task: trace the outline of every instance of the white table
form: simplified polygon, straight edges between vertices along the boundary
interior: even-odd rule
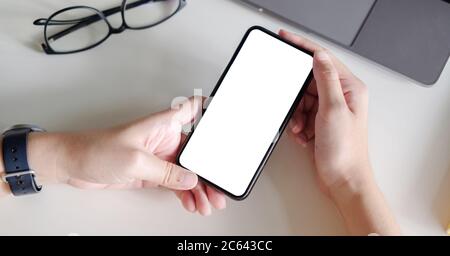
[[[51,130],[76,130],[111,126],[168,107],[173,97],[193,95],[195,88],[201,88],[207,96],[216,83],[246,29],[252,25],[259,24],[275,31],[281,28],[287,28],[318,41],[329,48],[361,78],[367,83],[370,91],[370,153],[376,177],[405,234],[443,235],[446,210],[450,210],[450,191],[444,187],[450,187],[450,65],[447,65],[438,83],[431,89],[424,88],[405,78],[356,55],[234,1],[224,0],[189,0],[186,8],[174,18],[157,27],[142,31],[129,31],[112,37],[100,47],[84,53],[64,56],[46,56],[39,48],[42,38],[42,28],[32,26],[34,18],[46,17],[55,11],[71,5],[84,4],[100,8],[108,7],[121,1],[77,0],[70,1],[48,0],[3,0],[0,15],[0,127],[18,123],[37,123]],[[314,179],[312,165],[305,150],[283,136],[250,197],[242,202],[229,202],[227,209],[206,218],[183,211],[178,201],[172,193],[158,190],[138,191],[83,191],[64,186],[48,186],[40,196],[17,198],[10,197],[0,200],[0,234],[61,235],[71,234],[90,235],[173,235],[270,235],[323,235],[345,234],[345,228],[335,207],[318,189]]]

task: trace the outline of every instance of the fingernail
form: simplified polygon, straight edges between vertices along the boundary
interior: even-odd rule
[[[207,207],[202,211],[199,212],[201,215],[207,217],[205,216],[210,216],[212,213],[212,211],[210,207],[209,206]]]
[[[194,174],[190,172],[186,171],[182,176],[180,180],[181,185],[184,187],[193,187],[197,184],[198,180],[197,176]]]
[[[321,61],[329,61],[330,59],[330,57],[326,51],[321,50],[321,51],[316,52],[316,58]]]
[[[297,121],[295,119],[291,119],[290,124],[291,131],[295,134],[297,134],[301,131]]]

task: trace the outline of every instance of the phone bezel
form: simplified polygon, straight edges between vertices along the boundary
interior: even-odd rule
[[[269,158],[272,153],[295,110],[303,96],[310,83],[313,78],[312,68],[301,89],[281,125],[278,131],[278,134],[266,152],[245,192],[241,195],[235,195],[210,181],[199,176],[199,179],[209,185],[222,192],[234,200],[243,200],[248,197],[266,164]],[[219,79],[210,96],[212,100],[238,55],[242,47],[245,43],[248,37],[253,30],[259,30],[295,48],[312,57],[313,57],[313,53],[294,44],[282,38],[278,35],[260,26],[255,25],[249,28],[246,32],[243,38],[239,44],[230,61]],[[196,125],[202,120],[200,118],[193,127],[191,132],[187,136],[176,158],[176,164],[184,168],[188,169],[181,164],[180,157],[195,130]],[[207,108],[203,110],[203,115],[207,110]]]

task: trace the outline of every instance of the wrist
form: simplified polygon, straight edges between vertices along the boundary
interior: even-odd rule
[[[370,194],[377,190],[377,186],[374,179],[372,175],[372,171],[370,165],[365,165],[362,167],[360,167],[353,171],[346,172],[348,173],[354,173],[336,185],[329,188],[330,195],[332,199],[337,205],[351,201],[356,198],[359,198],[368,194]]]
[[[68,155],[67,144],[65,139],[65,135],[54,133],[30,133],[28,136],[27,155],[30,168],[35,171],[38,182],[47,183],[65,183],[68,179],[65,165],[67,164]]]
[[[397,235],[401,234],[400,229],[395,220],[387,204],[381,191],[378,187],[372,175],[371,168],[364,171],[367,174],[349,179],[338,187],[331,191],[331,197],[345,221],[348,231],[354,235],[367,235],[373,233],[380,235]]]

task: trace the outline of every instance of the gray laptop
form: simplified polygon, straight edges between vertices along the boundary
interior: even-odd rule
[[[450,0],[242,0],[252,5],[300,26],[306,30],[311,31],[332,41],[350,50],[428,86],[434,84],[438,79],[450,55]]]

